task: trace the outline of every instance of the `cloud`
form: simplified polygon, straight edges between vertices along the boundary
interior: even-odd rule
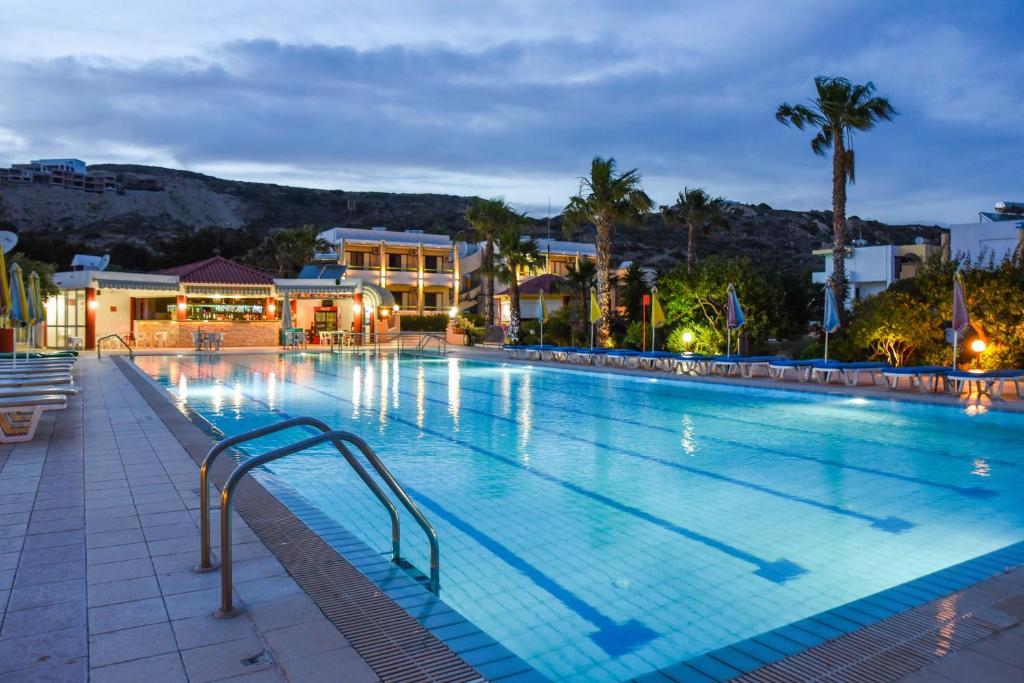
[[[488,12],[466,3],[347,3],[343,17],[328,3],[305,3],[293,12],[249,12],[235,0],[141,24],[137,35],[104,43],[97,38],[113,30],[100,21],[95,35],[86,30],[83,52],[54,57],[12,48],[35,37],[63,38],[74,33],[60,25],[27,22],[24,32],[0,31],[0,91],[16,95],[0,98],[0,154],[73,155],[92,161],[159,163],[240,178],[328,187],[502,195],[520,206],[561,208],[593,154],[614,155],[624,167],[639,166],[655,199],[667,203],[683,185],[701,185],[735,199],[792,208],[825,208],[830,199],[829,163],[810,154],[807,134],[780,127],[771,116],[780,101],[799,101],[810,94],[813,75],[839,72],[859,80],[874,79],[902,113],[898,120],[856,140],[860,183],[850,191],[850,213],[892,220],[969,220],[985,193],[1003,191],[1015,171],[1005,150],[1020,144],[1021,69],[1000,79],[1004,65],[1020,65],[1020,56],[996,42],[971,40],[994,18],[938,2],[933,18],[875,3],[836,2],[827,14],[812,12],[804,2],[718,4],[657,2],[635,5],[581,3],[498,3]],[[104,17],[115,27],[138,10]],[[19,5],[22,20],[32,11]]]

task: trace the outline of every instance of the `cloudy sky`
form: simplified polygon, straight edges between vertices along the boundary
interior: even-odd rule
[[[798,209],[830,206],[830,163],[811,154],[808,133],[785,128],[772,118],[776,105],[810,97],[814,75],[844,75],[856,81],[872,80],[901,115],[856,140],[858,183],[850,192],[849,214],[892,221],[966,222],[1001,199],[1024,199],[1024,55],[1018,34],[1024,15],[1022,0],[801,0],[605,2],[601,0],[302,0],[262,2],[251,0],[4,2],[0,22],[0,164],[48,156],[76,156],[87,161],[159,164],[232,178],[329,188],[500,195],[538,215],[562,207],[595,154],[614,156],[623,167],[640,167],[650,195],[667,204],[682,187],[698,185],[734,200]]]

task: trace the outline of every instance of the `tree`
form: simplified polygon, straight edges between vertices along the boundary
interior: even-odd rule
[[[484,318],[486,327],[493,325],[495,320],[494,299],[494,286],[495,270],[494,249],[496,236],[513,221],[516,213],[502,198],[476,199],[465,214],[474,240],[483,243],[482,265],[479,271],[482,278],[481,285],[481,292],[484,303]]]
[[[626,268],[623,278],[623,295],[627,317],[631,322],[642,320],[643,316],[643,309],[642,297],[650,292],[644,277],[644,272],[640,264],[634,261]]]
[[[596,265],[591,259],[581,258],[578,262],[569,264],[564,279],[563,286],[568,293],[577,300],[572,307],[573,313],[570,323],[573,343],[586,337],[587,315],[587,306],[589,299],[589,293],[596,283]]]
[[[519,273],[539,267],[542,262],[538,244],[533,238],[524,236],[522,229],[527,219],[521,214],[511,212],[519,219],[507,223],[495,236],[495,241],[500,257],[495,267],[495,273],[500,280],[508,285],[510,301],[510,323],[508,336],[511,343],[518,343],[521,326],[521,317]]]
[[[687,226],[688,233],[687,252],[687,269],[691,273],[696,265],[696,247],[698,230],[708,235],[713,229],[724,229],[729,226],[723,211],[726,201],[721,197],[713,197],[701,188],[685,188],[678,195],[676,207],[680,220]]]
[[[783,104],[778,107],[775,117],[779,122],[802,130],[807,126],[818,130],[810,144],[815,155],[824,156],[831,148],[833,156],[833,187],[832,196],[833,218],[833,281],[840,300],[840,312],[846,310],[842,304],[847,292],[847,281],[845,269],[846,186],[855,182],[853,136],[855,131],[868,132],[881,120],[891,120],[896,113],[888,99],[876,96],[874,83],[854,84],[846,78],[818,76],[815,80],[816,96],[810,100],[812,106]]]
[[[611,249],[614,226],[618,223],[638,222],[642,214],[649,212],[655,204],[640,186],[641,176],[637,168],[618,174],[614,158],[604,159],[595,155],[592,163],[589,177],[581,177],[578,194],[572,197],[563,212],[563,226],[567,231],[588,223],[595,225],[597,254],[597,287],[598,301],[602,314],[599,330],[599,340],[602,345],[608,345],[611,328]]]
[[[867,349],[896,367],[904,365],[918,352],[929,347],[941,347],[943,340],[942,331],[932,312],[919,298],[911,293],[892,288],[859,302],[849,330],[850,339],[856,345]]]
[[[55,268],[53,264],[48,262],[34,259],[21,252],[15,252],[6,255],[5,260],[8,270],[12,264],[17,263],[22,270],[24,281],[27,288],[30,273],[34,271],[40,276],[40,293],[44,302],[50,296],[56,295],[59,290],[54,281]],[[9,279],[9,271],[2,276]]]
[[[300,228],[279,230],[269,235],[246,255],[245,259],[250,265],[272,272],[278,276],[292,276],[313,259],[315,253],[330,250],[331,244],[319,238],[313,225],[306,225]]]

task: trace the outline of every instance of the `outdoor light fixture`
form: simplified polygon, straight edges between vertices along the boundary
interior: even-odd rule
[[[273,302],[268,305],[268,310],[271,314],[272,313],[276,312],[276,306]]]
[[[185,302],[179,302],[177,306],[179,311],[185,311],[187,306]]]
[[[452,307],[451,307],[448,313],[449,317],[453,318],[457,317],[458,313],[458,308],[454,306]]]
[[[393,310],[397,313],[400,309],[399,305],[394,305],[393,308]]]
[[[971,344],[971,350],[978,354],[984,352],[987,347],[986,342],[979,338],[974,340]]]
[[[693,342],[694,336],[692,332],[688,331],[684,331],[682,335],[682,340],[684,344],[689,344]]]
[[[98,302],[94,299],[90,300],[88,305],[90,310],[96,310],[98,306]]]
[[[361,307],[359,303],[353,303],[352,308],[353,313],[355,314],[359,314],[361,310]]]
[[[390,312],[390,310],[386,308],[381,308],[380,311],[380,315],[385,318],[389,316]]]

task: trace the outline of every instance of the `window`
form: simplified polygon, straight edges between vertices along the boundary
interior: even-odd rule
[[[426,255],[424,258],[424,269],[428,272],[440,272],[440,267],[441,257],[434,255]]]
[[[426,292],[424,295],[424,310],[439,310],[439,295],[435,292]]]
[[[361,269],[365,267],[365,258],[366,254],[362,252],[349,251],[351,252],[347,252],[347,262],[350,268]]]
[[[58,294],[48,298],[45,305],[46,311],[46,345],[52,347],[65,347],[68,343],[68,338],[78,338],[84,341],[86,334],[86,302],[84,289],[61,290]]]
[[[403,267],[403,256],[400,254],[391,253],[387,254],[388,262],[388,270],[401,270]]]

